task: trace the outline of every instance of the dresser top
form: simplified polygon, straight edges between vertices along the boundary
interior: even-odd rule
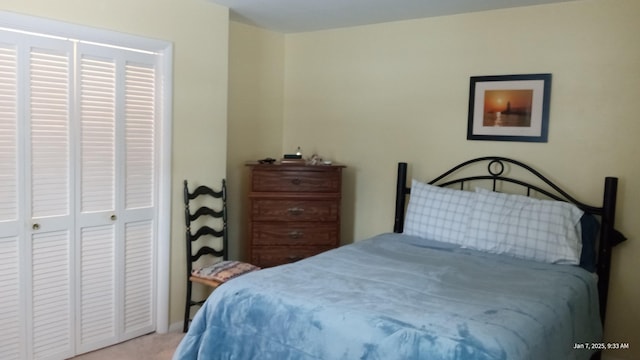
[[[319,170],[319,171],[346,167],[345,165],[338,163],[333,163],[329,165],[323,164],[313,165],[302,163],[282,163],[278,161],[272,164],[267,164],[269,163],[262,164],[256,161],[250,161],[244,164],[247,166],[263,169],[282,170],[304,169],[309,170]]]

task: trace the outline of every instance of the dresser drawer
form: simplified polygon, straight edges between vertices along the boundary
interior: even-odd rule
[[[252,179],[252,191],[259,192],[339,192],[341,185],[341,177],[339,171],[286,171],[253,170]]]
[[[263,268],[265,268],[298,261],[318,254],[336,247],[332,246],[305,246],[298,247],[274,246],[266,248],[256,247],[253,250],[251,258],[251,263]]]
[[[339,218],[339,200],[293,200],[271,199],[253,199],[251,202],[251,213],[253,221],[313,221],[324,222],[337,221]]]
[[[337,246],[339,237],[339,224],[336,222],[325,223],[303,222],[256,222],[252,224],[252,234],[253,244],[257,246],[276,245],[314,245]]]

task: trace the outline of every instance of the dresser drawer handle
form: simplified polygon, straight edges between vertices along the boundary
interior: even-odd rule
[[[296,178],[292,180],[291,179],[291,183],[294,185],[300,185],[302,183],[301,179],[297,178]]]
[[[289,237],[292,239],[299,239],[303,237],[304,236],[304,232],[298,231],[292,231],[290,232],[289,233]]]
[[[292,207],[287,209],[288,213],[292,215],[300,215],[304,212],[304,208],[294,207]]]

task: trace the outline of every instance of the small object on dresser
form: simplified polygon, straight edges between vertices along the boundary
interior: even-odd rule
[[[263,164],[272,164],[277,160],[269,157],[266,158],[260,160],[258,160],[258,163]]]
[[[306,164],[306,159],[305,161],[302,157],[301,151],[299,146],[296,154],[284,154],[283,157],[280,162],[282,164],[297,164],[302,165]]]
[[[302,160],[303,159],[302,155],[301,148],[298,146],[295,154],[284,154],[283,156],[283,160]],[[303,161],[302,161],[303,163],[305,162]],[[285,163],[284,161],[282,162]]]
[[[308,160],[308,164],[311,165],[318,165],[322,163],[323,162],[322,157],[321,157],[317,154],[313,154]]]
[[[302,155],[294,154],[284,154],[283,159],[302,159]]]

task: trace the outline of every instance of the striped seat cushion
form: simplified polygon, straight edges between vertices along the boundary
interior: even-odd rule
[[[232,260],[226,260],[201,268],[193,269],[191,274],[192,276],[220,282],[225,282],[229,280],[252,271],[259,270],[260,268],[254,265],[244,262]]]

